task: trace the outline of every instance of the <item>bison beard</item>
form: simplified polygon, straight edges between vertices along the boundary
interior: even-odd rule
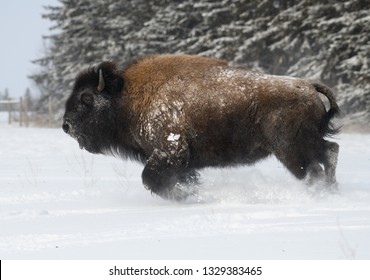
[[[64,117],[63,130],[78,141],[81,147],[92,153],[112,154],[135,159],[145,164],[142,176],[144,187],[165,198],[181,199],[186,197],[189,193],[186,186],[197,185],[197,170],[206,167],[219,167],[251,164],[272,154],[285,165],[288,170],[299,179],[307,178],[308,183],[320,182],[330,188],[336,187],[335,172],[339,148],[338,144],[323,139],[338,132],[329,121],[340,111],[331,90],[319,82],[288,77],[267,75],[240,68],[228,66],[224,61],[197,56],[179,55],[158,55],[138,59],[122,70],[118,69],[113,62],[104,62],[79,74],[67,103]],[[319,95],[325,96],[329,100],[330,107],[327,111]]]

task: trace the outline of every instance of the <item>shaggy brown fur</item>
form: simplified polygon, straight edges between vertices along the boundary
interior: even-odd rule
[[[229,67],[226,62],[205,57],[182,55],[158,55],[138,59],[123,70],[118,70],[113,63],[105,62],[79,75],[71,96],[67,103],[63,129],[78,140],[82,148],[94,153],[104,153],[111,152],[141,160],[145,165],[142,176],[144,185],[153,192],[166,198],[178,198],[183,196],[180,186],[196,183],[196,169],[212,166],[217,167],[251,164],[271,154],[275,155],[297,178],[304,179],[308,173],[310,181],[325,181],[327,185],[336,185],[335,174],[339,144],[325,140],[324,136],[329,136],[337,132],[330,124],[330,119],[339,112],[333,93],[329,88],[318,82],[289,77],[266,75],[241,68]],[[319,94],[329,99],[330,107],[327,112]],[[102,79],[104,83],[104,90],[100,92],[97,89]],[[101,71],[103,78],[98,78]]]

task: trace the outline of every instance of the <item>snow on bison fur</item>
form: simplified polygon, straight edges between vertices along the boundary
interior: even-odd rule
[[[306,178],[307,182],[320,182],[331,188],[336,186],[335,174],[339,145],[323,139],[336,133],[330,120],[340,111],[331,90],[320,82],[290,77],[268,75],[241,68],[231,67],[225,61],[198,56],[182,55],[155,55],[137,59],[122,70],[112,62],[104,62],[79,74],[75,82],[74,89],[66,104],[63,126],[63,130],[79,142],[80,147],[92,153],[112,154],[139,160],[145,165],[142,175],[142,180],[145,187],[152,192],[168,199],[183,199],[191,192],[189,186],[197,184],[197,170],[206,167],[221,167],[251,164],[272,154],[298,179]],[[327,111],[320,96],[325,96],[331,106]]]

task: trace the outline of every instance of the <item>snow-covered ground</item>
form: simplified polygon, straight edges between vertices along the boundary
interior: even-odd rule
[[[166,201],[152,195],[142,187],[140,178],[142,167],[135,163],[109,157],[91,155],[79,149],[78,144],[59,129],[46,129],[10,127],[3,123],[0,128],[0,259],[370,259],[370,135],[342,134],[336,138],[341,147],[337,175],[340,190],[340,194],[331,194],[310,190],[302,183],[295,180],[273,157],[252,166],[230,169],[202,170],[202,187],[199,196],[181,203]]]

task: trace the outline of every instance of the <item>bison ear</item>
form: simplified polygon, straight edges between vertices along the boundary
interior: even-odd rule
[[[103,76],[102,69],[100,69],[99,72],[99,83],[97,88],[98,92],[102,92],[104,90],[105,86],[104,78]]]
[[[98,93],[114,94],[119,93],[120,93],[123,85],[123,80],[121,76],[121,74],[119,70],[117,70],[117,65],[114,63],[110,61],[103,61],[103,62],[96,66],[94,75],[97,80],[97,86],[96,88]]]

